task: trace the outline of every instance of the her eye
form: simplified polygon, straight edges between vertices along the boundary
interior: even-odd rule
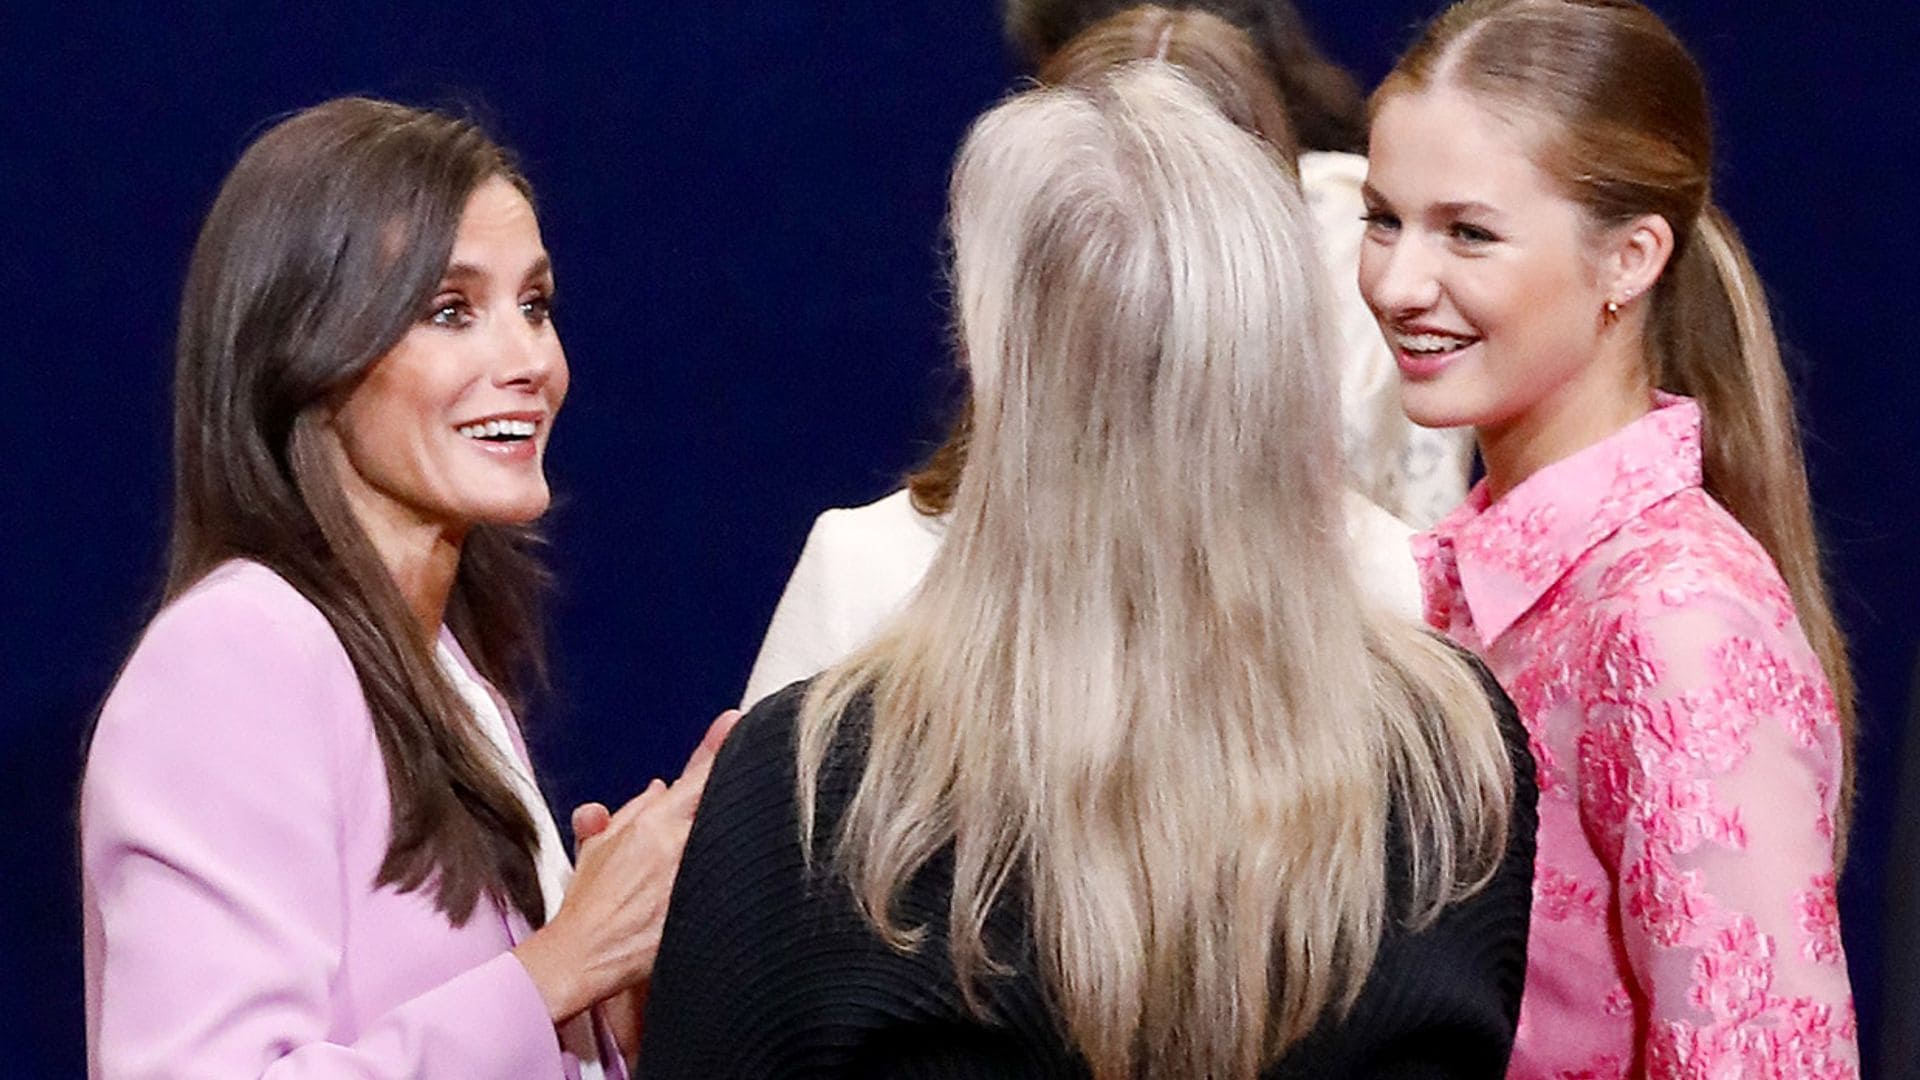
[[[1456,222],[1448,230],[1454,239],[1470,245],[1488,244],[1497,242],[1499,238],[1495,234],[1480,226],[1464,222]]]
[[[1401,223],[1397,216],[1384,210],[1370,209],[1360,218],[1370,230],[1375,230],[1391,232],[1399,229]]]
[[[519,305],[520,311],[529,323],[538,326],[548,323],[552,319],[553,297],[549,294],[541,293],[522,300]]]
[[[431,305],[425,321],[434,326],[454,329],[463,328],[475,321],[471,306],[465,298],[456,294],[449,294],[436,297]]]

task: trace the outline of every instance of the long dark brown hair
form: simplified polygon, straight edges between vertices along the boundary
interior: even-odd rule
[[[1695,398],[1701,407],[1705,486],[1768,552],[1791,590],[1798,619],[1830,682],[1841,722],[1844,769],[1836,836],[1843,852],[1853,779],[1854,682],[1823,574],[1791,390],[1769,314],[1765,291],[1736,231],[1711,198],[1712,137],[1707,90],[1697,64],[1663,21],[1636,0],[1465,0],[1440,15],[1377,90],[1375,103],[1443,80],[1517,115],[1542,119],[1535,158],[1602,229],[1659,214],[1675,231],[1674,253],[1652,294],[1646,346],[1655,386]]]
[[[165,598],[174,599],[225,560],[247,558],[273,569],[318,608],[336,632],[358,676],[383,756],[390,792],[392,835],[375,883],[408,891],[430,886],[437,906],[458,926],[468,920],[482,895],[539,925],[544,918],[533,820],[502,777],[458,692],[437,669],[433,649],[347,504],[320,437],[329,410],[417,323],[443,276],[468,196],[484,181],[497,176],[529,190],[506,153],[470,120],[361,97],[319,104],[277,124],[253,143],[228,175],[199,235],[185,286],[177,346],[174,510]],[[525,682],[544,670],[538,606],[546,578],[529,529],[478,525],[467,534],[446,615],[449,627],[483,675],[515,702]]]
[[[1366,143],[1366,101],[1354,77],[1320,51],[1304,19],[1289,0],[1160,0],[1164,8],[1205,12],[1245,32],[1262,56],[1267,77],[1273,82],[1288,110],[1291,127],[1302,149],[1361,153]],[[1004,32],[1036,71],[1070,41],[1097,23],[1139,5],[1139,0],[1004,0]]]

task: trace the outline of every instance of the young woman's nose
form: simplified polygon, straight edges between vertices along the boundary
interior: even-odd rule
[[[1436,259],[1426,244],[1416,237],[1403,236],[1391,244],[1372,244],[1363,252],[1360,274],[1362,291],[1368,303],[1379,315],[1387,317],[1420,312],[1432,307],[1439,301],[1440,289]]]

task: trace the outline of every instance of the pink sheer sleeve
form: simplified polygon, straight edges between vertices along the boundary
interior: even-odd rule
[[[1833,823],[1841,761],[1834,703],[1820,667],[1783,606],[1729,597],[1724,589],[1680,583],[1609,612],[1594,635],[1578,750],[1582,817],[1612,875],[1626,958],[1647,1026],[1645,1072],[1649,1077],[1857,1077],[1859,1069],[1851,996],[1835,905]]]

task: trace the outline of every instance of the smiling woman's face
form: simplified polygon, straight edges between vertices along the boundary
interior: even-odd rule
[[[1360,287],[1399,362],[1403,406],[1413,421],[1431,427],[1464,426],[1493,430],[1545,408],[1550,415],[1575,406],[1594,377],[1606,300],[1584,213],[1531,158],[1524,129],[1460,90],[1439,86],[1390,96],[1379,108],[1372,126],[1366,195],[1370,222],[1360,258]]]
[[[458,537],[475,523],[514,524],[532,521],[545,511],[551,498],[544,474],[544,448],[569,383],[565,358],[549,313],[554,281],[533,208],[511,182],[496,177],[479,185],[465,205],[447,270],[429,306],[406,336],[357,384],[330,420],[342,488],[360,524],[382,549],[393,536],[427,528]]]

